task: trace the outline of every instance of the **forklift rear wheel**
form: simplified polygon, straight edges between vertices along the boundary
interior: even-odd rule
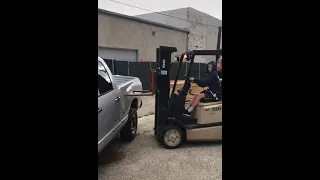
[[[138,120],[137,111],[135,108],[131,108],[129,112],[128,119],[127,123],[124,126],[121,130],[120,135],[122,140],[130,142],[131,141],[135,139],[137,131]]]
[[[185,139],[184,134],[184,133],[180,127],[173,125],[169,125],[167,126],[166,126],[163,132],[162,138],[162,141],[167,149],[172,149],[176,148],[183,143],[184,139]]]

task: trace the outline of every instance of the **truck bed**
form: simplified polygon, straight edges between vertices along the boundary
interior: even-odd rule
[[[115,83],[116,84],[118,88],[122,89],[122,87],[124,87],[130,83],[132,83],[132,85],[130,85],[134,91],[138,91],[142,90],[142,85],[140,79],[136,77],[127,76],[117,75],[113,75],[113,83]]]
[[[115,84],[118,86],[124,86],[122,85],[129,83],[127,82],[135,81],[133,80],[137,79],[139,78],[129,76],[115,75],[113,75],[113,79]]]

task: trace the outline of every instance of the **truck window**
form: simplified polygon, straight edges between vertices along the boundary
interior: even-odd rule
[[[104,77],[106,77],[109,79],[109,81],[108,81],[103,77],[102,77],[99,72],[98,77],[98,93],[99,91],[98,96],[99,94],[102,95],[109,92],[113,90],[113,88],[112,84],[109,78],[108,77],[108,75]]]

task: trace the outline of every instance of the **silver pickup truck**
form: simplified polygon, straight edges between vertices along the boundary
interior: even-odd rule
[[[137,111],[142,105],[141,96],[126,96],[135,91],[142,91],[142,84],[139,78],[134,77],[117,75],[113,75],[104,60],[98,57],[98,153],[120,132],[121,139],[127,141],[132,141],[136,136],[138,120],[137,115]]]

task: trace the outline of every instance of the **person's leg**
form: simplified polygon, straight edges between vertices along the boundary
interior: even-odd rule
[[[205,94],[203,93],[199,93],[201,94],[197,94],[194,98],[192,102],[191,104],[190,102],[190,107],[187,109],[185,110],[188,111],[184,113],[190,115],[190,114],[198,104],[199,103],[201,98],[205,97]]]
[[[189,109],[192,108],[191,111],[188,112],[190,112],[198,105],[201,99],[205,97],[205,94],[203,93],[198,94],[196,97],[195,97],[191,106]]]
[[[190,101],[188,105],[185,106],[185,110],[188,110],[192,105],[194,101],[198,95],[199,94],[195,94],[194,98]]]

